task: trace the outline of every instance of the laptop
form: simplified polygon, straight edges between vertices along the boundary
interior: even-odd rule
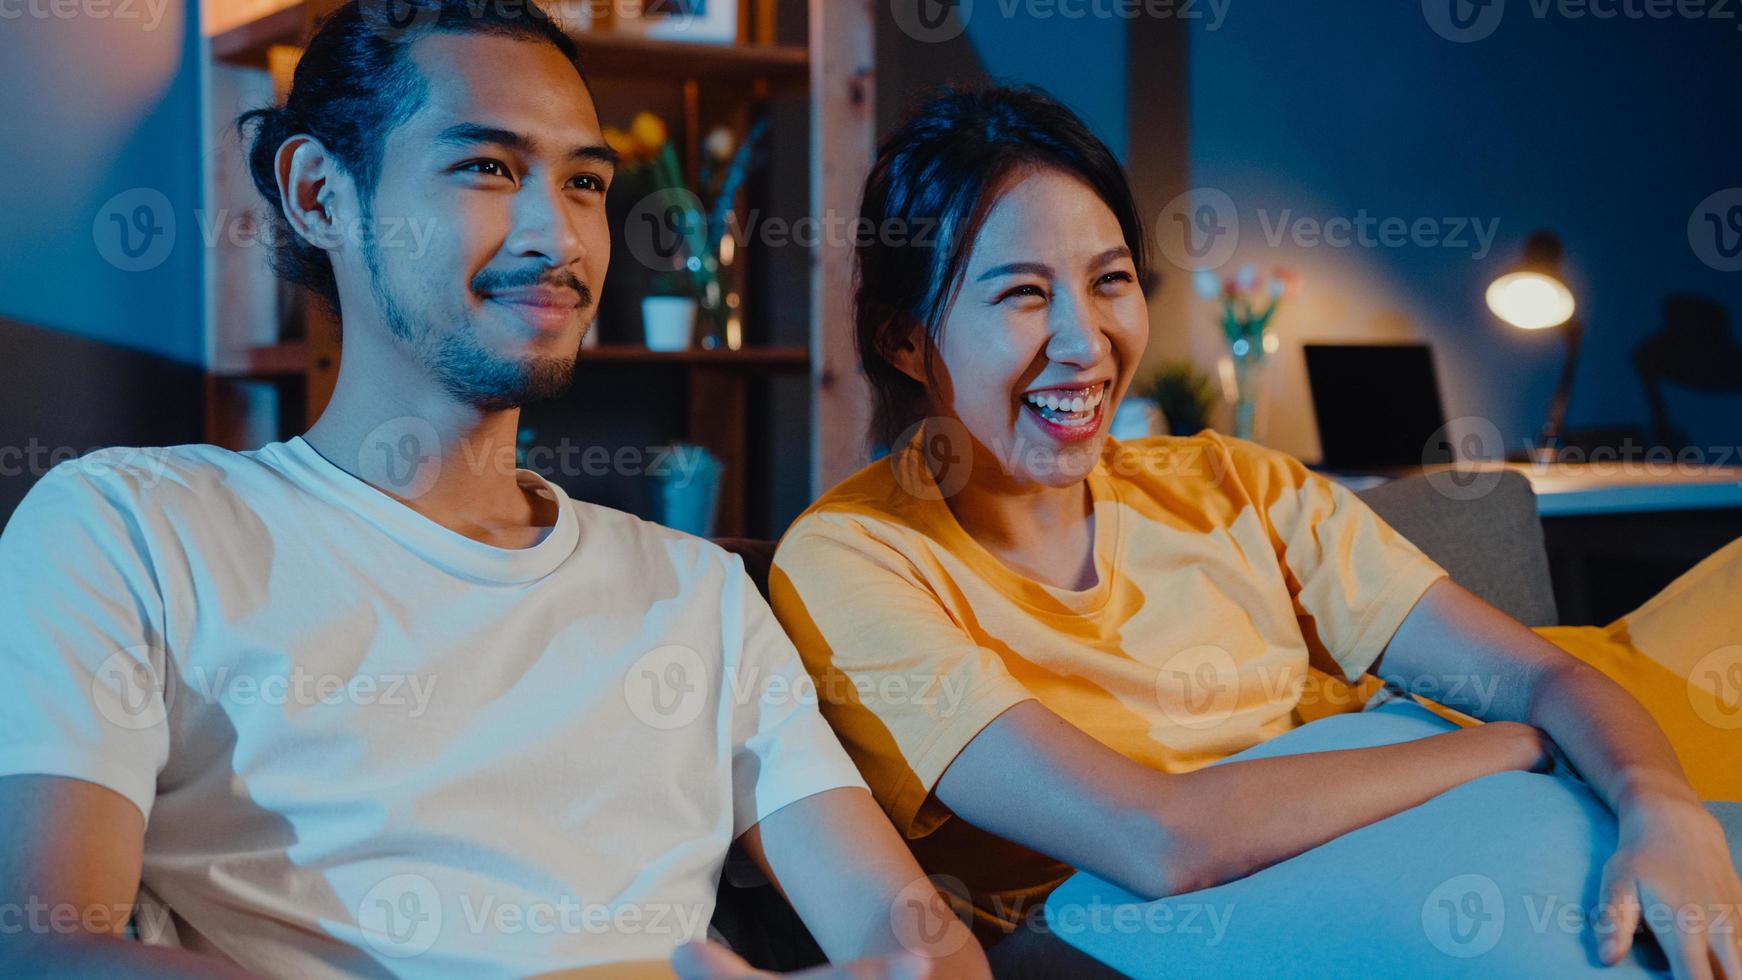
[[[1398,475],[1430,465],[1456,461],[1444,431],[1446,420],[1429,345],[1414,343],[1389,344],[1308,344],[1303,346],[1311,394],[1323,455],[1319,468],[1334,473]]]

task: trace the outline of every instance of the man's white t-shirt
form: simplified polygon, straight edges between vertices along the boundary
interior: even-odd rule
[[[0,774],[49,774],[96,782],[132,800],[147,818],[138,927],[148,941],[181,944],[274,976],[519,976],[596,962],[666,958],[676,944],[705,935],[728,843],[780,807],[830,788],[865,785],[818,712],[798,657],[737,558],[706,541],[576,500],[531,471],[518,471],[520,484],[557,501],[559,518],[534,547],[494,548],[444,528],[329,462],[300,437],[243,454],[197,444],[158,450],[109,449],[57,466],[34,486],[0,536],[0,666],[9,681],[0,703]]]

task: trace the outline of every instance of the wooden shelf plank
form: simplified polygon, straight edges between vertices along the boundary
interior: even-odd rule
[[[655,351],[632,345],[605,345],[581,350],[579,356],[581,368],[590,363],[623,363],[685,365],[752,370],[807,370],[810,363],[809,351],[802,347],[748,347],[737,350],[692,348],[678,351]],[[309,369],[309,353],[306,343],[295,341],[232,351],[221,357],[213,372],[216,376],[239,378],[301,375]]]
[[[594,77],[656,77],[705,80],[714,82],[766,80],[773,87],[803,86],[809,82],[809,49],[797,45],[716,44],[656,39],[606,31],[579,31],[572,34],[582,54],[582,65]],[[304,4],[295,4],[213,36],[212,49],[215,58],[230,63],[260,67],[266,64],[266,49],[275,44],[301,45],[304,41]]]
[[[677,351],[655,351],[632,345],[605,345],[579,351],[579,366],[584,367],[589,363],[683,364],[711,367],[734,367],[747,369],[788,370],[800,371],[808,369],[810,361],[809,351],[802,347],[747,347],[736,350],[691,348]]]
[[[305,15],[301,3],[276,10],[256,20],[245,23],[212,36],[212,55],[217,60],[233,64],[264,68],[267,64],[267,50],[274,45],[286,44],[297,45],[302,44]]]
[[[642,77],[652,76],[713,81],[766,79],[774,87],[803,86],[809,82],[809,50],[801,46],[713,44],[653,39],[606,32],[579,32],[572,35],[580,48],[583,68],[592,76]]]
[[[298,341],[234,350],[220,354],[212,373],[218,377],[239,378],[263,378],[304,375],[309,367],[309,353],[306,344]]]

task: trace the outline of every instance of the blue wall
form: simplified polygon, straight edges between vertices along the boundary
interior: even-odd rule
[[[951,6],[949,16],[928,27],[915,26],[912,10],[935,0],[921,0],[919,5],[904,0],[896,4],[876,4],[877,122],[879,138],[891,130],[918,101],[943,83],[992,81],[1039,86],[1075,110],[1122,161],[1127,154],[1127,22],[1119,18],[1066,15],[1047,3],[1030,4],[1024,0],[983,0]],[[1066,2],[1065,11],[1090,10],[1087,0]]]
[[[1013,16],[1004,16],[1000,0],[985,0],[974,6],[965,31],[985,72],[998,80],[1038,85],[1074,110],[1123,162],[1127,154],[1126,24],[1119,19],[1063,16],[1051,7],[1035,7],[1035,11],[1051,11],[1051,15],[1038,17],[1021,5],[1011,7]],[[1064,9],[1087,9],[1086,4]]]
[[[202,206],[199,135],[203,127],[197,88],[198,9],[188,0],[137,0],[132,4],[86,5],[91,12],[72,17],[22,16],[5,21],[0,31],[0,65],[5,66],[0,92],[0,122],[11,167],[0,184],[0,213],[5,216],[5,234],[0,236],[0,316],[192,364],[202,363],[202,237],[195,212]],[[116,195],[137,189],[157,192],[149,200],[119,201],[130,219],[142,202],[146,227],[175,228],[174,246],[161,256],[147,249],[139,259],[152,267],[133,271],[121,251],[117,227],[103,211]],[[132,245],[143,245],[146,239],[135,232]]]
[[[1646,421],[1646,406],[1627,358],[1635,342],[1660,326],[1664,295],[1685,290],[1711,295],[1735,317],[1742,313],[1742,273],[1722,273],[1700,262],[1689,242],[1689,216],[1710,193],[1742,184],[1742,128],[1736,123],[1736,98],[1742,94],[1742,37],[1738,20],[1571,20],[1553,11],[1540,20],[1527,0],[1510,0],[1498,25],[1483,39],[1457,44],[1434,32],[1417,0],[1373,0],[1311,5],[1285,0],[1243,0],[1217,31],[1192,30],[1190,38],[1191,184],[1225,190],[1239,209],[1242,237],[1237,261],[1284,262],[1302,269],[1307,291],[1281,322],[1284,359],[1271,415],[1272,444],[1311,458],[1317,454],[1297,347],[1300,340],[1417,337],[1433,343],[1450,414],[1492,417],[1510,445],[1518,445],[1538,428],[1559,368],[1558,337],[1525,334],[1498,323],[1485,308],[1482,291],[1537,226],[1560,232],[1587,330],[1569,421],[1574,426]],[[1367,213],[1409,219],[1460,216],[1499,222],[1492,253],[1477,258],[1478,249],[1270,247],[1258,212],[1274,226],[1284,209],[1318,219]],[[1671,395],[1672,413],[1697,445],[1734,446],[1742,441],[1742,397],[1683,393]],[[1216,346],[1201,309],[1194,316],[1193,353],[1211,354]]]

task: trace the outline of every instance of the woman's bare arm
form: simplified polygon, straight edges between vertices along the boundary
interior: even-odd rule
[[[1427,800],[1469,780],[1500,771],[1535,769],[1548,764],[1547,742],[1536,728],[1514,723],[1484,725],[1394,745],[1235,762],[1177,775],[1155,772],[1105,746],[1034,700],[1007,710],[977,735],[947,768],[935,790],[939,800],[969,823],[1153,899],[1237,879]]]
[[[1618,850],[1605,869],[1601,901],[1619,916],[1600,947],[1602,959],[1613,964],[1629,949],[1635,928],[1643,919],[1668,953],[1677,980],[1716,978],[1742,980],[1742,930],[1734,922],[1742,912],[1742,890],[1717,821],[1699,804],[1665,735],[1641,705],[1619,685],[1451,581],[1443,579],[1431,587],[1406,618],[1370,671],[1413,690],[1435,684],[1445,704],[1481,718],[1516,720],[1539,726],[1563,749],[1573,766],[1618,815]],[[1705,926],[1687,917],[1691,914],[1706,916]]]

